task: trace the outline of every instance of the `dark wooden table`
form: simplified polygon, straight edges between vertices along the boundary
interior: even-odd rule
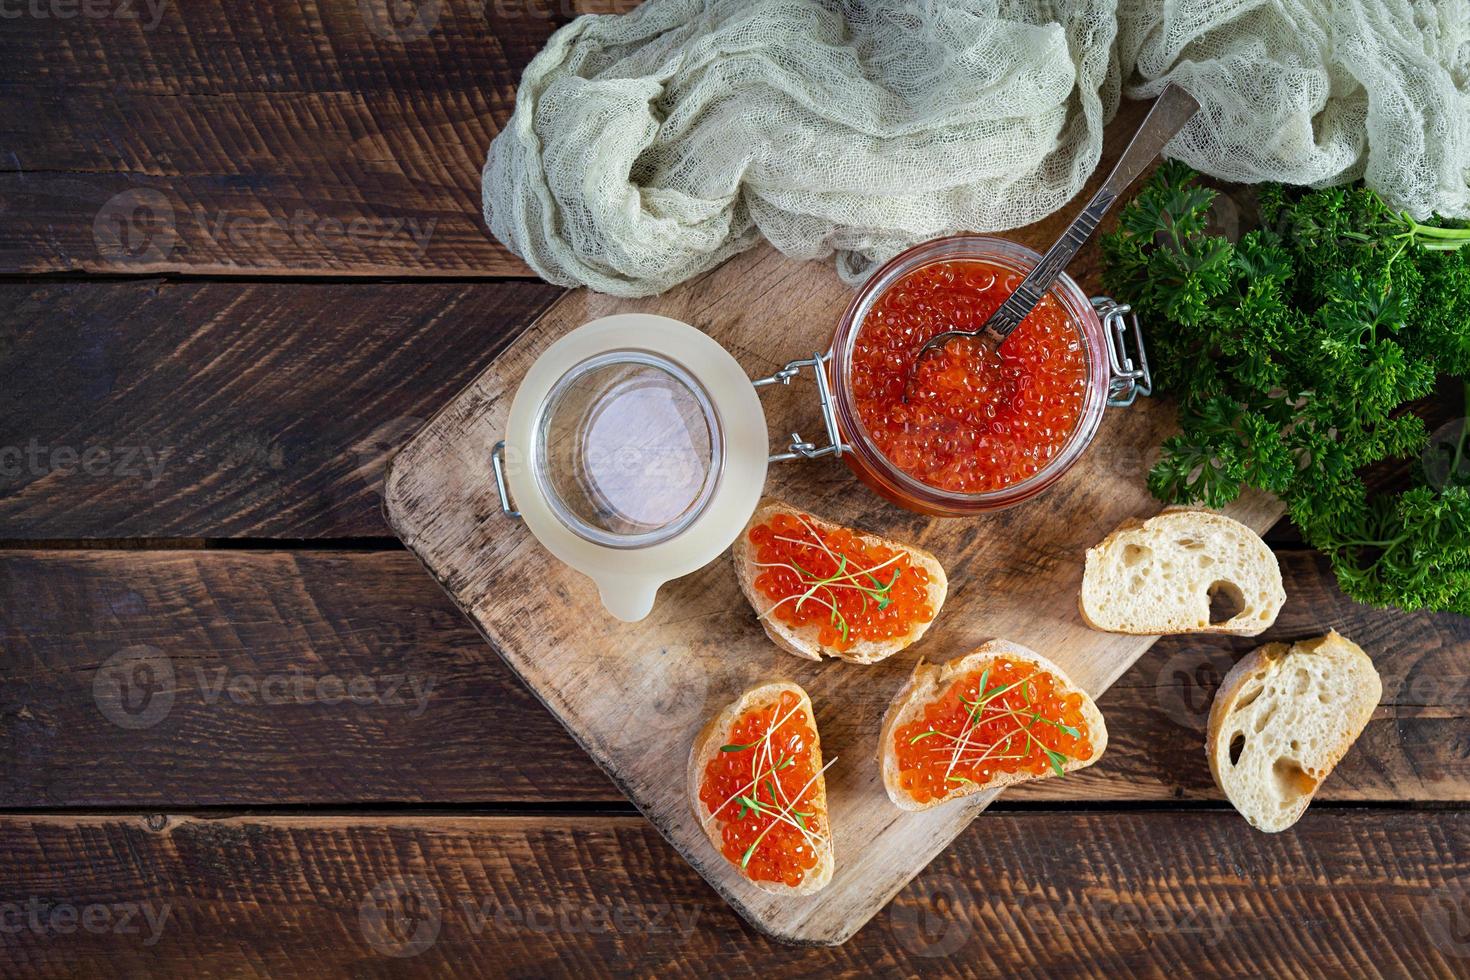
[[[1114,739],[1103,762],[1079,775],[1011,792],[846,947],[780,948],[747,929],[626,803],[388,533],[378,508],[384,458],[558,295],[488,237],[480,222],[479,169],[524,66],[554,29],[584,8],[538,0],[422,0],[386,14],[386,0],[16,0],[0,7],[0,762],[0,971],[8,975],[385,975],[411,971],[530,976],[616,972],[688,977],[751,971],[772,975],[1335,973],[1450,975],[1470,971],[1470,620],[1358,608],[1339,595],[1321,558],[1299,548],[1288,525],[1273,531],[1291,600],[1269,638],[1297,638],[1334,626],[1374,654],[1386,691],[1379,713],[1296,829],[1273,837],[1250,830],[1213,788],[1201,744],[1211,688],[1251,640],[1163,640],[1101,700]]]

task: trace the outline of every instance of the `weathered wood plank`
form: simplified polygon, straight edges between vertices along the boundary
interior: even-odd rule
[[[783,948],[748,930],[645,822],[630,817],[254,817],[76,816],[0,818],[0,967],[29,975],[189,976],[198,977],[447,974],[470,976],[656,975],[661,977],[886,975],[1171,976],[1182,962],[1205,963],[1227,976],[1383,975],[1433,977],[1463,975],[1470,946],[1462,925],[1470,909],[1470,812],[1310,812],[1292,832],[1260,835],[1231,813],[992,813],[972,828],[844,947]]]
[[[619,799],[617,793],[405,553],[158,551],[0,553],[0,806],[181,805],[295,803],[543,801],[549,799]]]
[[[293,538],[387,534],[379,506],[382,473],[387,457],[562,291],[542,283],[408,284],[167,283],[151,282],[0,284],[0,492],[0,539],[53,539],[270,536]]]
[[[175,806],[381,802],[447,803],[576,801],[622,803],[623,798],[405,552],[3,552],[0,562],[0,807]],[[1373,654],[1384,677],[1385,704],[1321,791],[1321,800],[1391,802],[1470,799],[1470,666],[1470,620],[1448,615],[1404,615],[1352,605],[1337,592],[1321,560],[1298,552],[1282,556],[1289,602],[1268,639],[1297,639],[1334,626]],[[1008,791],[1003,801],[1104,802],[1218,799],[1203,754],[1203,727],[1214,686],[1234,658],[1254,646],[1253,640],[1174,638],[1161,641],[1100,699],[1112,733],[1107,754],[1092,769]],[[361,704],[339,695],[330,679],[363,678]],[[120,727],[99,706],[99,689],[114,715],[140,715],[143,727]],[[173,672],[167,711],[147,697]],[[402,705],[383,704],[392,684]],[[410,677],[427,693],[417,702]],[[278,704],[262,703],[261,684]],[[135,678],[131,692],[116,685]]]
[[[11,108],[0,127],[1,270],[379,275],[528,275],[526,267],[490,238],[481,218],[479,175],[490,141],[510,113],[521,70],[555,28],[578,12],[560,0],[420,0],[284,0],[247,4],[150,0],[35,1],[11,5],[0,34],[0,93]]]

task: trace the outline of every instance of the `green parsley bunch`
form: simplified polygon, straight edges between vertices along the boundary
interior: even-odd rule
[[[1279,495],[1309,544],[1329,555],[1343,591],[1363,603],[1470,613],[1470,464],[1463,425],[1452,445],[1435,447],[1445,458],[1426,461],[1415,486],[1400,493],[1371,493],[1359,473],[1372,463],[1425,452],[1427,426],[1407,405],[1430,394],[1440,376],[1470,377],[1470,247],[1470,230],[1438,219],[1424,224],[1390,208],[1372,191],[1360,186],[1313,191],[1268,184],[1260,189],[1261,225],[1233,242],[1207,228],[1215,192],[1199,184],[1188,166],[1165,163],[1121,214],[1117,230],[1103,237],[1104,286],[1114,298],[1131,304],[1147,326],[1156,383],[1178,400],[1181,433],[1167,440],[1147,480],[1152,493],[1166,501],[1224,506],[1249,485]]]

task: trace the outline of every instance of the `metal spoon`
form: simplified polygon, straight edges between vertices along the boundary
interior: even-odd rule
[[[998,347],[1032,310],[1054,283],[1082,245],[1091,238],[1102,218],[1121,195],[1199,109],[1197,101],[1180,87],[1170,84],[1161,93],[1102,187],[1007,299],[979,329],[971,331],[951,330],[936,334],[921,347],[910,368],[905,388],[905,399],[923,356],[957,338],[985,336]]]

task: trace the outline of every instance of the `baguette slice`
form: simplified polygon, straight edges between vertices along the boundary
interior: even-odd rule
[[[928,574],[929,603],[935,615],[928,622],[918,623],[906,635],[882,641],[858,640],[846,652],[822,645],[819,640],[820,627],[812,623],[796,629],[770,614],[776,603],[754,585],[760,570],[755,567],[756,551],[749,538],[750,531],[779,513],[805,515],[820,532],[835,529],[843,526],[816,517],[777,499],[767,498],[761,503],[734,545],[733,554],[737,577],[742,590],[756,612],[765,632],[780,649],[805,659],[820,661],[824,655],[859,664],[876,663],[906,648],[919,640],[937,617],[947,595],[947,576],[939,561],[928,551],[883,537],[854,530],[858,537],[866,543],[906,553],[915,566],[924,568]]]
[[[921,811],[973,794],[1032,780],[1055,776],[1051,769],[1039,776],[1028,773],[1002,773],[984,784],[972,782],[960,784],[944,797],[925,803],[917,802],[902,788],[895,735],[901,727],[922,716],[927,705],[940,698],[957,679],[976,670],[984,669],[985,663],[1002,657],[1028,664],[1054,675],[1059,690],[1082,695],[1082,710],[1093,752],[1088,758],[1069,759],[1062,767],[1064,773],[1090,766],[1100,758],[1106,748],[1108,737],[1105,721],[1092,698],[1074,684],[1055,663],[1026,647],[1004,640],[992,640],[965,656],[941,665],[918,664],[906,685],[900,690],[886,713],[880,739],[880,763],[884,785],[891,800],[902,810]]]
[[[1286,599],[1277,558],[1254,531],[1237,521],[1206,510],[1169,509],[1146,521],[1128,520],[1087,554],[1079,604],[1083,618],[1093,629],[1139,635],[1190,633],[1220,633],[1254,637],[1274,623]],[[1220,591],[1240,610],[1228,620],[1211,622],[1211,600]]]
[[[1381,680],[1368,655],[1355,644],[1334,632],[1289,646],[1283,643],[1270,643],[1247,655],[1226,675],[1214,699],[1209,720],[1206,750],[1214,780],[1237,810],[1258,830],[1276,833],[1293,825],[1305,811],[1318,787],[1351,746],[1370,719],[1382,695]]]
[[[771,682],[750,688],[707,723],[693,742],[688,769],[689,793],[697,819],[718,855],[723,859],[722,826],[700,797],[700,790],[707,765],[720,751],[735,721],[747,711],[777,702],[783,693],[789,691],[797,695],[817,737],[812,741],[813,766],[817,773],[813,802],[826,818],[827,832],[822,836],[817,865],[794,887],[775,882],[745,879],[761,890],[776,894],[803,895],[818,892],[830,882],[835,865],[824,775],[820,775],[824,765],[814,709],[806,692],[798,685],[787,682]]]

